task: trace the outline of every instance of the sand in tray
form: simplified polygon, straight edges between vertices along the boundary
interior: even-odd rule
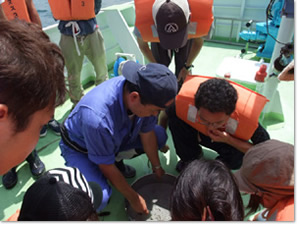
[[[161,183],[151,183],[153,184],[148,184],[136,190],[145,200],[149,211],[149,215],[141,215],[137,213],[129,206],[128,210],[128,214],[131,218],[130,219],[138,221],[170,221],[171,219],[169,208],[170,206],[170,197],[173,187],[171,184]]]

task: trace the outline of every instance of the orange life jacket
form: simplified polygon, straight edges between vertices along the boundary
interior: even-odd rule
[[[66,20],[64,21],[73,20],[87,20],[95,17],[95,10],[94,6],[95,2],[94,0],[48,0],[52,13],[54,18],[58,20]]]
[[[268,100],[266,97],[247,88],[230,80],[227,81],[236,89],[238,94],[238,98],[235,111],[231,115],[226,125],[226,131],[235,137],[244,140],[249,140],[252,136],[258,126],[258,120],[261,112]],[[204,125],[197,122],[197,111],[195,104],[194,96],[197,91],[200,84],[205,81],[214,77],[195,75],[188,75],[185,80],[176,98],[176,112],[177,116],[188,124],[202,133],[207,135],[207,127]]]
[[[24,20],[28,22],[31,22],[27,7],[25,0],[6,0],[5,2],[1,4],[7,18],[10,20],[17,18]]]
[[[193,33],[189,33],[188,38],[192,38],[201,37],[207,35],[213,21],[213,16],[212,12],[213,0],[188,0],[191,12],[190,23],[196,26],[196,31]],[[153,34],[152,29],[156,29],[152,14],[152,7],[155,0],[135,0],[135,8],[136,18],[135,25],[138,29],[141,34],[143,40],[149,42],[159,42],[158,36]]]
[[[268,214],[267,219],[268,220],[273,220],[274,222],[274,219],[270,219],[275,217],[275,221],[294,221],[294,196],[285,199],[280,201],[272,208]]]

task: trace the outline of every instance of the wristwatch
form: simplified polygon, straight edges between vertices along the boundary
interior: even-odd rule
[[[191,71],[191,70],[194,66],[192,64],[188,66],[186,62],[184,65],[184,67],[187,71]]]
[[[159,166],[153,166],[152,169],[155,170],[162,168],[161,167],[161,165],[157,165]]]

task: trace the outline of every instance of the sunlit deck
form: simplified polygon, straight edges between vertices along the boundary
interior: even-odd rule
[[[284,122],[280,122],[273,120],[268,120],[268,122],[263,124],[270,134],[271,138],[294,144],[294,81],[290,82],[280,82],[278,86],[279,95],[284,117]],[[205,42],[201,52],[194,63],[195,67],[193,70],[193,74],[201,75],[216,76],[216,71],[224,58],[230,56],[234,57],[240,54],[241,47],[209,42]],[[29,165],[25,162],[18,166],[18,182],[16,186],[10,190],[5,189],[0,180],[0,220],[5,220],[19,208],[20,208],[23,196],[29,186],[35,181],[31,175]],[[45,164],[47,170],[58,167],[64,167],[64,160],[60,154],[60,150],[58,145],[60,137],[55,135],[49,128],[46,137],[40,139],[36,147],[42,160]],[[110,203],[104,211],[109,211],[110,215],[98,218],[101,220],[112,221],[128,220],[124,207],[124,197],[114,189]],[[178,160],[176,155],[171,136],[168,130],[169,137],[167,143],[171,149],[166,153],[159,153],[162,164],[166,172],[175,175],[179,175],[174,168]],[[147,167],[147,157],[144,155],[125,162],[136,168],[137,172],[136,178],[128,179],[129,184],[133,182],[138,178],[144,175],[151,173],[151,169]],[[72,106],[71,102],[67,100],[64,105],[57,108],[55,114],[55,119],[62,122],[69,113]],[[217,154],[209,150],[205,150],[204,158],[214,158]],[[251,51],[244,57],[249,59],[256,55]],[[248,196],[244,196],[244,203],[247,204]],[[86,93],[93,88],[93,85],[86,89]],[[169,66],[172,70],[173,65]],[[243,76],[243,70],[240,75]],[[238,65],[230,65],[234,67]]]

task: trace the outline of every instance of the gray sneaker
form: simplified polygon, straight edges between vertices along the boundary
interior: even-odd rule
[[[59,136],[60,134],[60,126],[59,122],[54,119],[53,119],[48,122],[48,126],[55,134]]]

